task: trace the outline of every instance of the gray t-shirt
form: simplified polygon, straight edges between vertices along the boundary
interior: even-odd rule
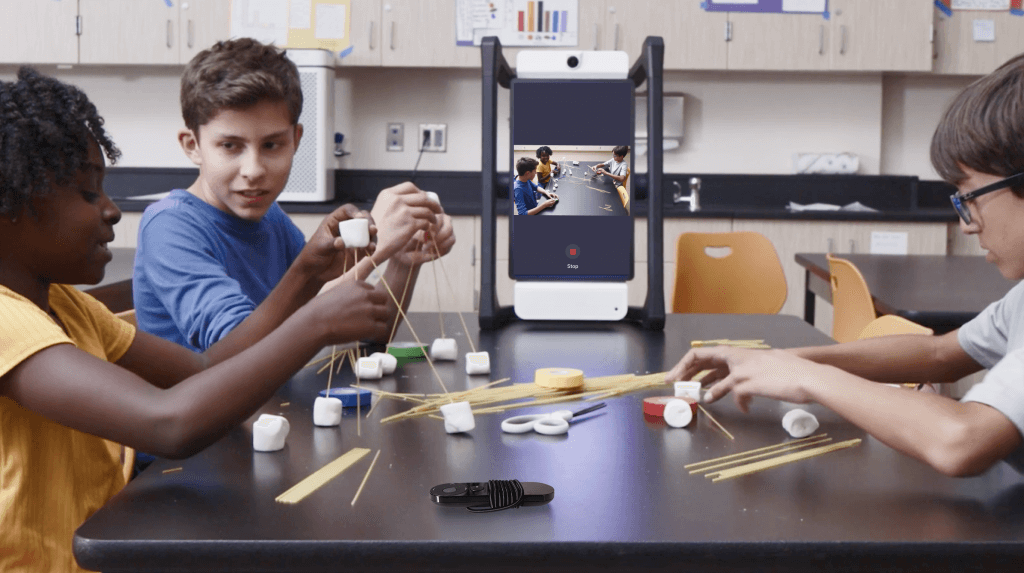
[[[958,333],[958,340],[964,351],[980,364],[990,370],[981,382],[970,389],[961,401],[987,404],[1005,415],[1024,437],[1024,281],[1015,286],[1000,300],[990,305],[975,318],[963,326]],[[1005,460],[1019,472],[1024,473],[1024,445],[1009,455]]]
[[[617,176],[624,176],[628,171],[628,161],[616,162],[614,158],[598,165],[597,167],[603,167],[610,173]]]

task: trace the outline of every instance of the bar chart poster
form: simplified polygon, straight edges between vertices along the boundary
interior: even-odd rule
[[[579,41],[579,0],[456,0],[456,34],[457,46],[479,46],[483,37],[496,35],[504,46],[561,47],[577,46]]]
[[[701,5],[706,11],[749,12],[772,13],[817,13],[824,14],[828,12],[827,0],[704,0]]]

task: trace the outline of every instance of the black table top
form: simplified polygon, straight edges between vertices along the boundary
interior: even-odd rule
[[[572,165],[571,157],[559,164],[560,172],[549,184],[547,190],[558,195],[559,201],[554,207],[543,210],[538,214],[547,216],[560,215],[621,216],[629,214],[623,205],[616,188],[617,182],[605,175],[595,175],[591,168],[603,162],[595,161],[580,161],[578,165]],[[553,183],[559,184],[557,189],[553,188]]]
[[[368,570],[409,571],[628,571],[657,569],[713,571],[861,569],[965,570],[971,568],[1017,570],[1024,555],[1024,480],[1003,464],[975,478],[951,479],[898,454],[818,405],[806,405],[833,439],[866,438],[857,447],[720,483],[686,473],[686,464],[785,441],[780,419],[793,405],[758,399],[746,416],[729,399],[707,407],[737,439],[730,441],[700,413],[692,428],[674,429],[641,415],[642,396],[671,394],[670,388],[609,399],[605,409],[572,425],[567,436],[502,434],[500,420],[529,410],[476,416],[476,428],[465,435],[447,435],[440,420],[424,418],[383,425],[378,420],[410,406],[388,400],[362,421],[360,437],[354,413],[346,413],[340,428],[313,428],[311,414],[314,393],[326,386],[326,377],[306,368],[285,385],[260,413],[284,413],[292,427],[284,451],[253,453],[250,420],[204,451],[184,461],[158,460],[77,530],[74,552],[83,566],[105,571]],[[466,376],[462,354],[470,350],[456,315],[444,315],[446,333],[458,339],[460,360],[436,365],[450,391],[471,388],[508,376],[515,382],[531,382],[535,368],[554,366],[581,368],[588,376],[665,371],[681,357],[692,339],[764,339],[775,348],[832,343],[828,337],[796,317],[779,315],[668,315],[664,332],[648,332],[627,324],[516,323],[498,332],[477,333],[475,316],[466,316],[476,346],[491,352],[492,376]],[[486,514],[434,505],[427,491],[439,483],[512,479],[549,483],[557,492],[551,504]],[[355,508],[350,502],[369,465],[370,455],[297,505],[277,504],[274,497],[355,446],[382,453]],[[410,363],[372,386],[391,391],[440,391],[426,363]],[[420,338],[426,341],[440,335],[437,315],[412,315]],[[348,368],[333,384],[352,383]],[[547,411],[568,407],[560,404],[532,410]],[[397,340],[411,339],[403,326]]]
[[[990,304],[1002,298],[1017,283],[1003,277],[995,265],[986,261],[984,256],[843,254],[838,256],[853,263],[862,274],[874,299],[877,311],[886,314],[896,314],[923,324],[947,322],[959,325],[968,321]],[[797,263],[827,280],[829,269],[825,254],[798,253],[794,256]]]

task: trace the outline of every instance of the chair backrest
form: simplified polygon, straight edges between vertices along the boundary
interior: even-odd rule
[[[907,334],[919,334],[934,335],[934,330],[899,316],[895,315],[883,315],[873,320],[862,330],[857,339],[864,339],[890,335]]]
[[[783,268],[776,251],[770,240],[757,232],[728,232],[724,233],[682,233],[677,240],[676,277],[671,311],[679,313],[730,313],[773,314],[782,309],[787,297],[787,286]]]
[[[834,311],[832,337],[839,342],[848,342],[856,339],[867,325],[876,318],[873,301],[865,281],[858,269],[849,261],[827,254],[827,259],[829,264],[832,301]]]

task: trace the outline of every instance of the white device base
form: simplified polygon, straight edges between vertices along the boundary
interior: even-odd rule
[[[626,315],[628,307],[628,289],[626,283],[616,282],[525,282],[517,281],[514,286],[514,309],[517,316],[524,320],[569,320],[592,321],[614,321],[623,319]]]

